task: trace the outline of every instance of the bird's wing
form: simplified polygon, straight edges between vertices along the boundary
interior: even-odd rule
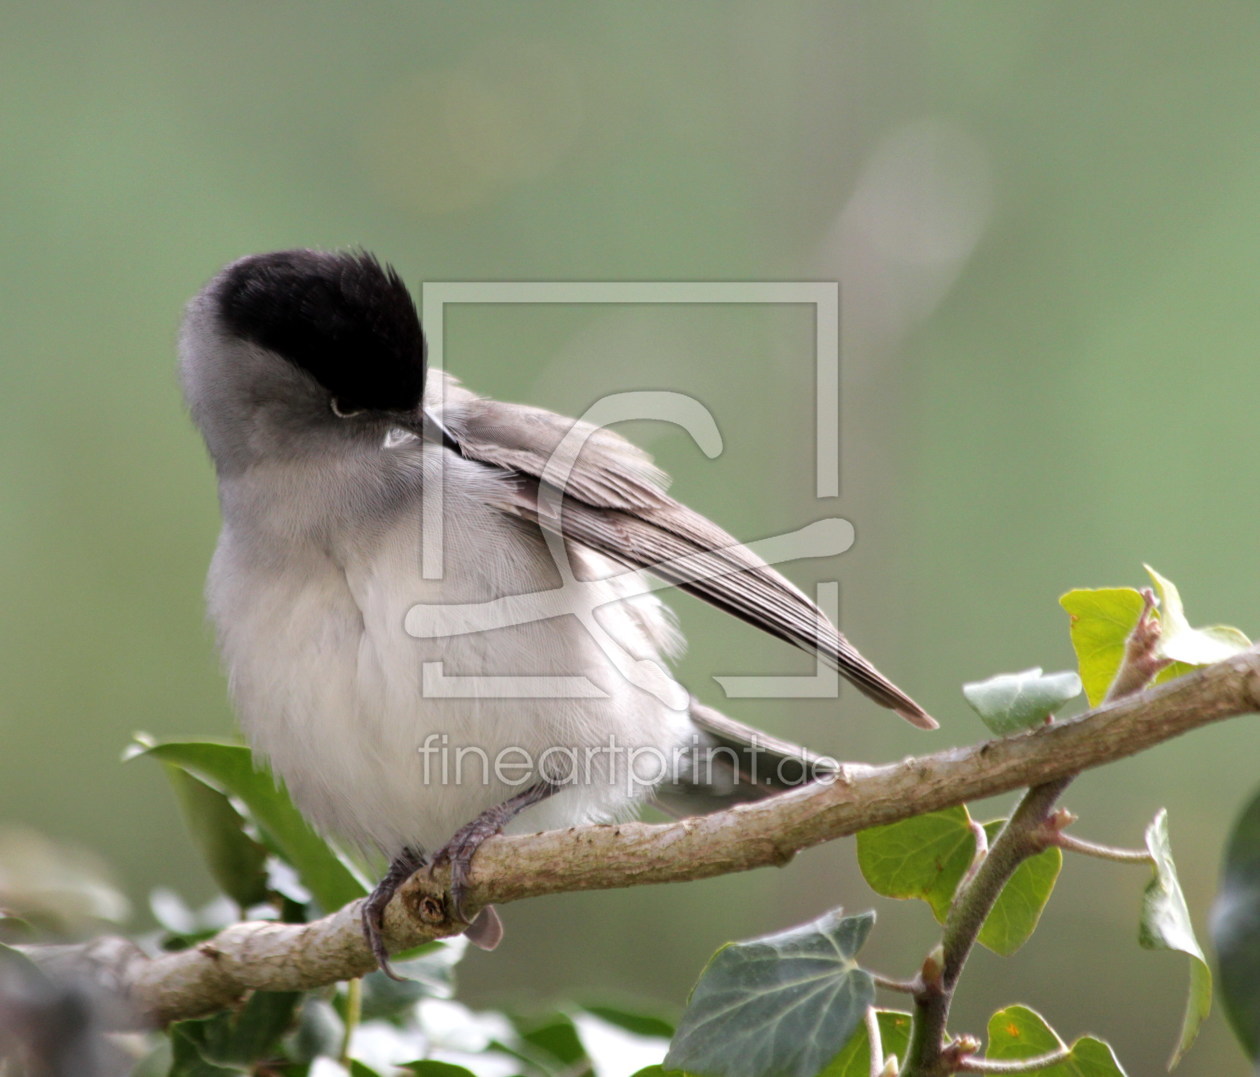
[[[485,400],[452,385],[458,395],[443,413],[456,449],[467,458],[500,468],[517,477],[504,509],[632,568],[644,569],[742,619],[821,658],[856,685],[866,695],[922,728],[936,728],[936,722],[915,702],[880,673],[835,628],[811,599],[716,524],[665,494],[665,477],[644,453],[613,432],[539,409]]]

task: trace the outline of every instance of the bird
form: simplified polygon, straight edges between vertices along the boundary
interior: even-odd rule
[[[652,575],[820,658],[875,701],[925,730],[936,720],[862,656],[804,593],[724,530],[666,493],[667,478],[645,453],[608,428],[475,394],[443,370],[431,369],[416,304],[396,269],[358,248],[347,250],[294,249],[249,255],[224,266],[187,304],[179,336],[179,366],[185,401],[216,469],[222,527],[206,580],[206,603],[242,732],[316,831],[387,859],[390,867],[360,909],[365,942],[380,969],[393,976],[382,928],[385,908],[401,883],[426,862],[450,865],[449,905],[472,939],[490,949],[503,931],[488,905],[470,921],[464,910],[472,859],[483,841],[506,828],[539,830],[622,818],[650,798],[706,805],[759,797],[800,779],[819,757],[736,722],[694,698],[667,671],[683,642],[675,620],[644,577]],[[441,533],[441,572],[425,571],[422,549],[437,527]],[[750,775],[759,751],[778,765],[774,774]],[[700,765],[721,758],[723,778]]]

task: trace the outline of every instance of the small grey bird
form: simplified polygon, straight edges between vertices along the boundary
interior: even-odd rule
[[[208,605],[243,730],[316,829],[389,857],[391,868],[363,907],[364,934],[382,969],[390,972],[381,933],[384,910],[398,885],[431,856],[450,865],[452,909],[461,917],[470,863],[480,843],[521,815],[518,828],[541,829],[619,818],[654,794],[711,807],[713,795],[745,800],[806,779],[810,754],[745,727],[690,699],[663,670],[682,642],[667,609],[639,582],[645,569],[829,663],[871,698],[924,729],[937,723],[857,652],[803,593],[720,528],[665,494],[665,478],[646,455],[616,434],[538,409],[480,398],[443,373],[427,371],[425,342],[415,306],[398,274],[368,254],[293,250],[246,257],[227,266],[189,303],[181,336],[181,374],[188,405],[217,469],[223,526],[207,582]],[[439,495],[443,558],[440,579],[421,570],[425,496]],[[474,615],[508,596],[540,596],[535,614],[485,622]],[[497,919],[483,910],[468,932],[485,946],[498,941]],[[581,446],[556,469],[561,444]],[[454,687],[476,677],[484,691]],[[721,781],[709,765],[721,756]]]

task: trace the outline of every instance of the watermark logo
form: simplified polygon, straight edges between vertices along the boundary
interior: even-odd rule
[[[834,758],[804,753],[795,754],[764,744],[755,733],[739,751],[727,745],[709,743],[697,734],[667,749],[654,745],[623,745],[611,734],[605,743],[580,746],[555,745],[536,752],[516,745],[499,748],[493,754],[481,745],[453,743],[448,733],[429,733],[417,750],[421,759],[421,780],[424,785],[503,785],[514,788],[544,780],[555,787],[619,785],[632,800],[663,787],[723,790],[746,784],[784,789],[806,784],[835,782],[843,775],[842,765]]]
[[[566,615],[575,616],[619,675],[676,711],[687,708],[689,696],[658,661],[637,657],[596,618],[596,610],[612,602],[629,601],[665,587],[701,582],[732,573],[730,561],[701,554],[661,555],[649,576],[637,569],[594,581],[576,577],[566,545],[564,491],[571,486],[585,444],[606,427],[629,420],[652,420],[680,426],[710,459],[723,451],[717,419],[699,400],[680,392],[641,391],[607,395],[591,407],[563,436],[541,469],[536,512],[560,582],[555,587],[465,604],[417,603],[408,611],[404,629],[416,638],[439,638],[486,631]],[[814,308],[815,432],[816,495],[823,500],[839,495],[839,288],[834,282],[681,282],[677,283],[581,282],[443,282],[424,285],[422,311],[429,341],[429,365],[435,386],[444,387],[444,321],[451,304],[808,304]],[[553,698],[603,697],[605,692],[579,672],[563,676],[512,676],[447,672],[440,661],[424,663],[422,689],[426,697]],[[853,527],[846,519],[833,517],[745,546],[768,565],[839,555],[853,545]],[[836,697],[839,676],[819,659],[813,674],[715,677],[729,698]],[[441,580],[445,567],[447,530],[442,482],[426,483],[421,509],[421,578]],[[839,586],[824,582],[815,599],[833,621]],[[443,401],[432,407],[441,416]]]

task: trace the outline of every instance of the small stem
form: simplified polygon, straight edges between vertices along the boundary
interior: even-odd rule
[[[1065,1047],[1053,1052],[1021,1060],[989,1060],[971,1057],[958,1060],[957,1072],[963,1072],[989,1074],[1018,1074],[1036,1072],[1067,1060],[1071,1054],[1070,1049]]]
[[[989,847],[987,832],[983,824],[969,816],[968,822],[975,841],[975,849],[972,860],[959,884],[959,889],[966,886],[974,877],[980,866],[988,855]]]
[[[884,1068],[884,1062],[882,1040],[876,1008],[872,1005],[867,1007],[864,1017],[864,1021],[868,1037],[870,1063],[869,1068],[870,1077],[880,1077]]]
[[[1050,842],[1064,850],[1114,862],[1135,863],[1153,863],[1153,859],[1147,850],[1127,849],[1093,842],[1060,832]]]
[[[360,1021],[362,1009],[362,978],[353,978],[347,982],[346,1006],[345,1010],[344,1033],[338,1055],[338,1059],[342,1065],[348,1067],[350,1063],[349,1052],[352,1038],[355,1030]]]
[[[1045,848],[1041,829],[1055,802],[1074,778],[1074,774],[1030,788],[1021,799],[970,882],[960,888],[949,911],[942,935],[943,967],[939,985],[928,985],[916,995],[910,1042],[902,1077],[940,1077],[947,1072],[942,1055],[947,1019],[955,985],[984,922],[1007,881],[1024,860]]]
[[[1143,600],[1143,608],[1135,625],[1126,640],[1121,664],[1104,699],[1104,703],[1110,703],[1135,693],[1145,687],[1157,673],[1171,664],[1171,660],[1162,657],[1157,653],[1163,627],[1156,614],[1156,601],[1153,591],[1146,587],[1141,593]]]
[[[921,988],[921,984],[915,980],[901,980],[868,971],[877,988],[904,993],[913,994]]]

